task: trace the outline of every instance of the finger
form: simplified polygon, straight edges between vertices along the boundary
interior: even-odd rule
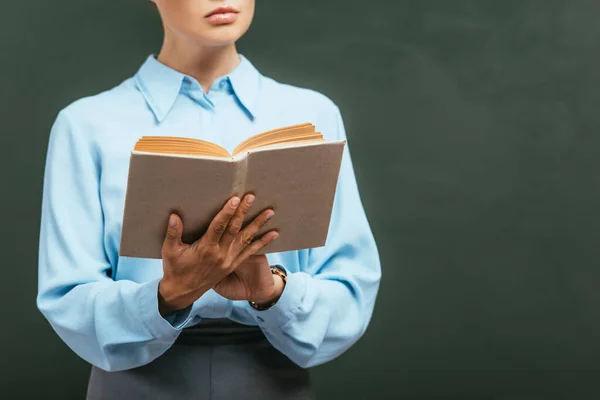
[[[252,244],[255,236],[264,225],[274,216],[274,212],[272,209],[268,209],[259,215],[239,233],[236,237],[235,243],[237,246],[236,250],[240,252],[246,247]]]
[[[181,238],[182,240],[183,225],[178,215],[173,213],[169,216],[167,231],[165,239],[163,245],[163,253],[172,253],[178,249],[182,244]]]
[[[223,234],[236,210],[239,205],[240,200],[236,195],[227,202],[221,210],[215,217],[212,221],[207,231],[204,236],[203,236],[208,243],[213,244],[218,244],[220,239]]]
[[[229,247],[231,243],[240,231],[242,227],[247,214],[251,207],[255,199],[255,196],[251,194],[247,194],[242,200],[236,211],[234,215],[231,219],[227,228],[219,243],[226,247]]]
[[[236,267],[247,259],[251,257],[266,246],[279,237],[279,233],[276,231],[271,231],[264,234],[261,238],[254,241],[241,252],[236,259],[233,264],[235,269]]]

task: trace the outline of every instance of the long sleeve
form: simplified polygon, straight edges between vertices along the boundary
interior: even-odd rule
[[[309,250],[306,270],[288,274],[287,284],[277,304],[265,311],[249,310],[273,346],[299,365],[306,368],[324,363],[340,355],[352,345],[363,335],[371,318],[381,277],[380,261],[374,238],[361,203],[348,146],[346,146],[339,177],[326,246]],[[317,128],[323,132],[337,132],[332,139],[347,139],[339,109],[335,107],[334,117],[327,118],[323,125]]]
[[[116,281],[110,278],[111,268],[103,244],[104,223],[99,188],[101,170],[98,151],[84,131],[76,128],[63,111],[58,116],[51,130],[47,153],[44,177],[39,249],[39,269],[37,306],[63,341],[80,356],[90,363],[108,371],[129,369],[148,363],[162,354],[173,344],[186,320],[185,316],[178,315],[170,320],[180,324],[174,326],[159,315],[157,293],[158,279],[141,284],[126,280]]]

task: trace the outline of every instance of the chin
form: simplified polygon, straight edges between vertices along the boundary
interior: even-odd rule
[[[220,27],[212,28],[207,32],[205,31],[200,34],[196,35],[195,34],[197,42],[212,45],[226,45],[234,43],[243,35],[246,31],[233,26],[229,27],[225,26]]]

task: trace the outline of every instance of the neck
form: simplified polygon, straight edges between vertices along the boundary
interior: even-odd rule
[[[162,63],[180,72],[188,75],[196,79],[202,87],[205,93],[208,93],[209,89],[216,79],[233,71],[237,65],[241,62],[236,48],[235,43],[219,46],[202,45],[197,43],[190,43],[176,36],[173,32],[166,30],[163,45],[157,59]]]

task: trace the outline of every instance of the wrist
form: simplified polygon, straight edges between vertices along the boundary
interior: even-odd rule
[[[160,315],[164,317],[176,311],[180,308],[176,293],[165,279],[161,279],[158,286],[158,307]]]
[[[284,282],[282,277],[276,274],[272,275],[274,282],[273,290],[271,294],[267,299],[256,303],[260,305],[265,306],[271,303],[275,303],[281,296],[283,292],[285,286],[285,282]]]
[[[287,274],[283,267],[278,265],[274,266],[270,266],[271,270],[273,279],[273,288],[272,293],[268,296],[266,300],[260,301],[255,301],[249,300],[250,305],[254,308],[260,311],[268,309],[276,304],[279,299],[282,295],[285,288],[287,278]]]
[[[157,297],[158,295],[158,307],[160,315],[163,317],[180,310],[184,309],[190,305],[207,290],[194,291],[193,293],[189,291],[181,289],[174,285],[167,279],[163,278],[159,283]]]

